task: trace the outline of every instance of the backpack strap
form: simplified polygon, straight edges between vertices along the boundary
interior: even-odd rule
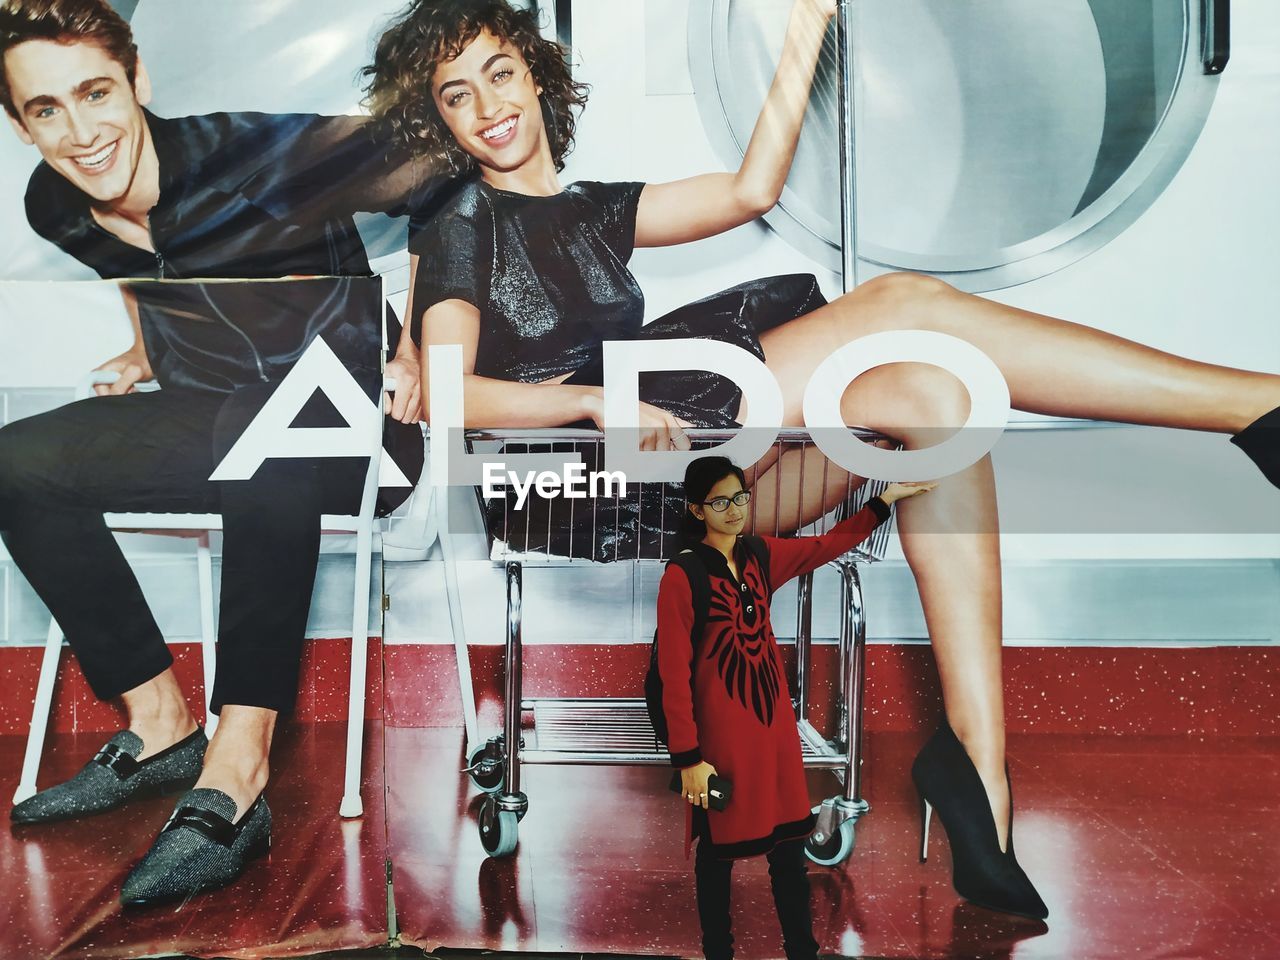
[[[771,601],[773,596],[773,586],[771,580],[771,564],[769,546],[763,538],[753,535],[744,535],[739,538],[749,554],[754,557],[760,568],[767,594],[766,599]]]
[[[691,649],[696,653],[702,638],[709,612],[710,602],[710,581],[705,565],[695,551],[686,548],[670,560],[667,565],[677,565],[684,571],[689,582],[692,597],[693,615],[693,624],[691,630]]]

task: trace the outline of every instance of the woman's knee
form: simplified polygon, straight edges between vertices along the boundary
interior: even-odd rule
[[[864,282],[845,296],[857,303],[887,311],[891,315],[906,318],[917,312],[917,308],[955,292],[953,287],[941,280],[928,275],[908,272],[893,272],[880,275]]]
[[[875,368],[854,380],[846,390],[843,405],[847,414],[846,422],[872,427],[914,446],[926,446],[946,439],[938,431],[954,432],[967,421],[971,405],[967,389],[959,379],[943,368],[923,363],[894,363]]]

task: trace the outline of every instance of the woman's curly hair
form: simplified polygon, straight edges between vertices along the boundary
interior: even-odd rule
[[[484,30],[517,48],[542,89],[543,117],[550,148],[558,172],[573,145],[576,120],[573,107],[585,108],[588,86],[572,80],[565,47],[542,37],[533,11],[513,8],[507,0],[416,0],[391,22],[378,41],[373,62],[360,71],[367,80],[365,102],[387,135],[406,144],[413,153],[460,172],[472,170],[475,160],[460,147],[437,110],[432,93],[432,78],[439,65],[456,57]]]

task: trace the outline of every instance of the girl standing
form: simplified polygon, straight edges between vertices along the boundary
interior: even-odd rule
[[[823,536],[788,538],[762,537],[748,543],[742,537],[751,498],[743,472],[725,457],[709,456],[690,463],[685,476],[685,542],[694,562],[669,564],[658,589],[657,648],[672,765],[680,769],[682,796],[692,807],[691,833],[698,838],[695,872],[698,910],[707,960],[726,960],[733,956],[729,907],[732,861],[762,854],[768,857],[771,884],[788,960],[811,960],[818,955],[810,917],[808,880],[803,845],[814,826],[796,722],[780,652],[770,624],[769,603],[772,591],[790,579],[813,570],[853,549],[889,517],[892,502],[924,493],[936,484],[893,485]],[[709,583],[709,602],[700,636],[696,637],[692,579],[704,571]],[[708,801],[713,775],[733,783],[732,796],[723,810],[712,810]]]

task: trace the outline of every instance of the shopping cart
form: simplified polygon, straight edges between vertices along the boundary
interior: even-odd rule
[[[507,857],[517,849],[518,825],[529,808],[529,799],[520,789],[523,764],[594,765],[667,765],[670,757],[655,735],[642,698],[523,697],[522,575],[525,565],[558,566],[606,561],[663,562],[676,550],[676,538],[661,531],[675,530],[682,503],[670,484],[631,484],[643,488],[663,488],[655,499],[663,513],[658,524],[648,517],[644,526],[657,534],[645,540],[620,536],[619,497],[570,502],[567,509],[580,511],[569,526],[568,540],[554,535],[551,507],[546,505],[546,524],[536,512],[517,515],[503,502],[487,501],[476,491],[486,523],[491,559],[506,568],[506,625],[502,732],[470,750],[466,774],[487,794],[479,814],[480,839],[489,857]],[[885,523],[855,549],[832,563],[841,576],[838,713],[834,738],[827,739],[810,721],[810,693],[812,670],[812,573],[800,578],[797,594],[796,667],[791,685],[805,767],[832,770],[844,789],[816,806],[817,822],[805,849],[811,861],[833,866],[847,859],[854,847],[856,821],[870,810],[860,791],[862,714],[865,667],[865,615],[857,564],[883,558],[891,524]],[[574,452],[590,463],[600,463],[602,435],[592,430],[468,430],[469,452]],[[798,532],[802,534],[823,533],[885,487],[874,480],[857,487],[823,457],[821,488],[839,505]],[[815,450],[804,430],[782,430],[773,444],[779,461],[789,451]],[[688,434],[695,449],[714,446],[733,434],[691,429]],[[885,440],[871,431],[853,430],[864,442]],[[799,455],[800,486],[809,454]],[[603,540],[610,544],[605,557],[598,548]]]

